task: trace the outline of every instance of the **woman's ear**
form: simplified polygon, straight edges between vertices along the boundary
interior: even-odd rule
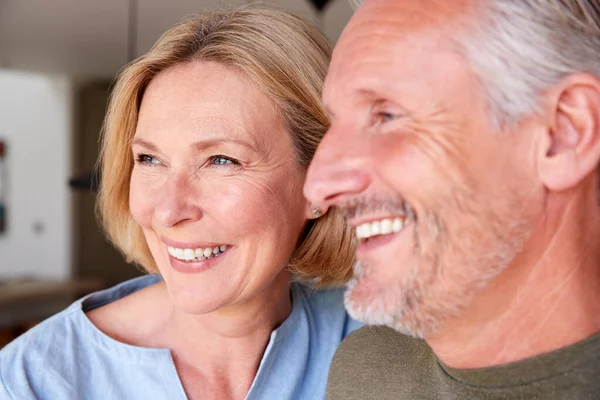
[[[587,176],[596,170],[600,159],[600,79],[592,75],[586,74],[576,74],[566,77],[550,94],[550,123],[540,144],[538,156],[538,173],[541,180],[548,189],[554,191],[562,191],[578,185]]]

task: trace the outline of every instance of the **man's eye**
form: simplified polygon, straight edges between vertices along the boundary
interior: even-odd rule
[[[136,156],[136,162],[139,164],[146,165],[150,165],[152,166],[160,164],[160,161],[156,158],[146,154],[141,153]]]
[[[379,114],[379,116],[380,122],[385,123],[395,119],[395,114],[384,112],[383,112]]]
[[[220,155],[216,155],[216,156],[211,157],[210,164],[220,166],[225,165],[238,165],[239,163],[235,159]]]
[[[377,112],[373,114],[371,123],[373,127],[378,127],[383,124],[393,121],[397,118],[397,114],[389,112]]]

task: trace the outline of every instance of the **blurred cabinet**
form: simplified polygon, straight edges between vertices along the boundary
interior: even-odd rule
[[[187,15],[222,6],[231,6],[253,3],[248,0],[83,0],[0,0],[0,67],[66,74],[84,79],[112,79],[121,67],[128,61],[130,40],[134,45],[136,54],[140,55],[147,51],[163,32]],[[265,0],[264,3],[271,4],[305,17],[323,30],[332,43],[336,41],[353,12],[347,0],[332,0],[319,17],[308,0]]]
[[[95,215],[95,209],[96,195],[90,190],[74,190],[75,213],[74,218],[74,278],[83,279],[100,279],[105,285],[110,286],[141,274],[136,267],[125,262],[122,255],[107,241],[99,225]],[[78,86],[76,94],[76,113],[77,117],[74,144],[74,158],[75,170],[81,174],[87,173],[94,168],[99,153],[99,137],[106,109],[109,91],[109,83],[91,83]]]

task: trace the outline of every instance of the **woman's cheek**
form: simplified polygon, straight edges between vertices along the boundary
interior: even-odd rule
[[[284,221],[286,212],[290,211],[283,203],[285,195],[279,182],[268,181],[254,178],[247,180],[241,179],[230,181],[214,192],[217,196],[213,200],[212,204],[219,214],[224,216],[238,228],[248,231],[259,231],[267,229],[271,225],[278,224]]]
[[[157,197],[151,194],[152,191],[150,187],[142,182],[142,180],[134,176],[132,176],[130,187],[129,201],[130,211],[135,221],[140,225],[144,227],[150,227],[151,225],[152,215],[154,208],[153,200]]]

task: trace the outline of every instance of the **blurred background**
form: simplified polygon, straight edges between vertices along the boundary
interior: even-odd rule
[[[98,155],[98,140],[111,84],[119,70],[129,61],[146,52],[162,33],[186,15],[217,7],[247,4],[244,0],[0,0],[0,348],[33,325],[62,309],[75,299],[90,292],[107,287],[141,274],[136,267],[125,263],[119,253],[107,242],[95,219],[92,171]],[[352,13],[348,0],[271,0],[266,2],[308,18],[319,27],[334,44]]]

